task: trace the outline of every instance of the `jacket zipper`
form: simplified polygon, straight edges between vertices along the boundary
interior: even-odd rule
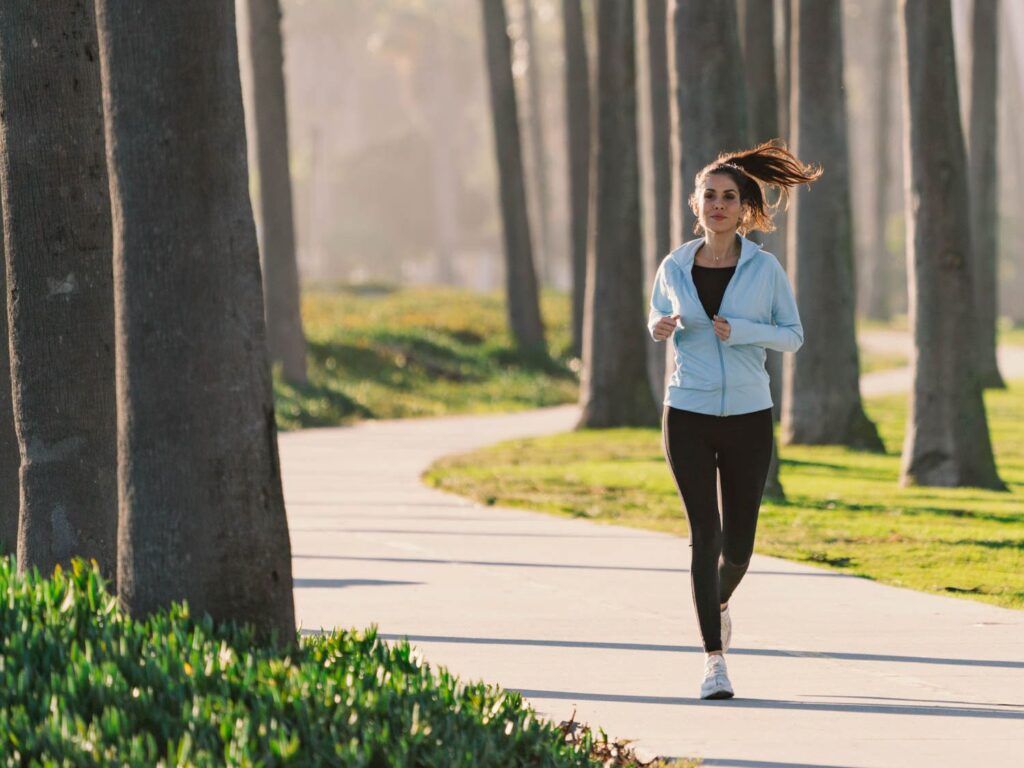
[[[726,371],[725,373],[724,358],[721,339],[716,336],[715,338],[720,364],[722,380],[720,407],[720,417],[725,417]]]

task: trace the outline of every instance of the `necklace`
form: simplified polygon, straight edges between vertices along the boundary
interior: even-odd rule
[[[715,254],[713,250],[708,243],[708,249],[711,253],[713,259],[716,264],[720,263],[723,257],[727,253],[731,252],[732,248],[732,241],[726,247],[722,255]]]

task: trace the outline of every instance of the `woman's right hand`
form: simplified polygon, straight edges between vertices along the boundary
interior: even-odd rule
[[[675,330],[679,315],[663,317],[655,326],[653,332],[653,338],[657,341],[663,341],[670,337]]]

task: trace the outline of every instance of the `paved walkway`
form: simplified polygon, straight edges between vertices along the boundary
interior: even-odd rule
[[[864,579],[757,555],[733,602],[734,648],[727,654],[737,699],[703,703],[697,696],[704,660],[690,594],[687,541],[680,537],[482,505],[423,487],[418,477],[435,458],[506,439],[569,430],[577,418],[574,406],[522,414],[366,423],[350,428],[309,430],[280,436],[282,462],[292,541],[298,618],[305,629],[377,625],[386,639],[409,637],[431,663],[444,665],[465,679],[482,679],[522,692],[541,714],[557,722],[573,715],[616,738],[634,738],[642,756],[703,756],[706,765],[748,768],[874,766],[1021,766],[1024,753],[1024,612],[883,586]]]

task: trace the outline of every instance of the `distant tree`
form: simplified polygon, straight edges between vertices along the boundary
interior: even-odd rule
[[[283,378],[294,383],[307,383],[306,346],[300,311],[298,270],[296,261],[292,190],[288,159],[288,140],[280,9],[279,0],[247,0],[249,41],[253,71],[254,136],[256,145],[259,220],[262,237],[262,264],[267,320],[268,346],[271,362],[281,364]]]
[[[536,352],[545,351],[544,331],[540,314],[536,273],[534,267],[526,200],[517,107],[511,68],[511,54],[504,0],[482,0],[485,48],[496,150],[497,154],[505,248],[507,302],[511,329],[516,342],[521,349]]]
[[[1002,388],[1006,386],[998,368],[996,328],[998,315],[997,267],[998,261],[997,147],[997,113],[998,73],[997,60],[998,0],[974,0],[973,8],[969,137],[969,182],[973,255],[970,263],[974,290],[974,302],[979,334],[975,344],[979,381],[983,387]]]
[[[778,112],[779,118],[780,136],[789,143],[790,139],[791,128],[790,121],[790,110],[791,100],[790,96],[792,77],[792,10],[793,0],[773,0],[779,5],[779,9],[782,15],[782,26],[783,34],[780,71],[778,80],[780,101]]]
[[[198,0],[138,4],[96,0],[114,228],[118,402],[118,466],[120,501],[118,595],[133,615],[144,615],[186,599],[195,615],[209,614],[217,621],[251,622],[263,638],[276,631],[284,642],[292,641],[295,631],[289,537],[281,487],[256,234],[250,202],[233,3]]]
[[[910,176],[904,199],[908,225],[908,265],[911,317],[915,346],[913,361],[914,379],[902,458],[901,481],[902,485],[965,486],[1006,489],[996,471],[981,390],[974,366],[977,326],[971,322],[973,297],[970,268],[971,239],[965,147],[961,128],[949,0],[903,0],[901,32],[904,40],[904,143]]]
[[[20,518],[17,549],[20,570],[36,567],[48,574],[56,564],[69,565],[73,556],[95,559],[110,580],[116,577],[117,498],[112,243],[95,22],[92,1],[56,0],[46,3],[1,3],[0,10],[0,178],[5,216],[5,253],[9,296],[10,380],[14,415],[20,446]]]
[[[7,326],[7,305],[6,272],[3,266],[3,237],[0,237],[0,556],[16,554],[20,499],[20,487],[19,478],[20,454],[14,422],[11,394],[10,365]]]
[[[743,56],[746,85],[749,133],[748,140],[751,146],[780,137],[779,116],[780,111],[775,61],[774,30],[774,3],[770,0],[741,0],[739,7],[743,33]],[[766,353],[766,368],[768,372],[773,403],[773,421],[777,423],[781,416],[783,392],[783,353],[768,349]],[[786,213],[781,211],[777,218],[777,229],[769,234],[755,233],[755,240],[759,237],[765,249],[774,254],[782,265],[786,267]],[[784,493],[779,476],[779,451],[775,440],[766,486],[765,495],[774,498],[784,498]]]
[[[569,162],[570,230],[572,277],[572,351],[578,358],[582,353],[583,324],[586,274],[589,187],[590,139],[590,80],[584,24],[580,0],[562,0],[562,12],[565,54],[566,120],[567,157]]]
[[[599,0],[597,11],[598,44],[597,89],[597,120],[595,134],[593,210],[588,258],[581,394],[582,414],[579,427],[599,427],[657,425],[658,414],[647,379],[643,292],[643,264],[640,216],[639,158],[637,141],[634,10],[633,0]]]
[[[722,152],[745,148],[748,135],[746,108],[746,93],[735,0],[673,0],[674,70],[671,74],[674,98],[676,140],[679,151],[675,159],[677,176],[673,182],[675,213],[683,224],[677,228],[683,240],[692,239],[696,218],[687,203],[697,172]]]
[[[534,17],[534,0],[522,0],[523,36],[526,43],[527,66],[526,71],[528,108],[527,123],[529,135],[529,148],[532,159],[531,167],[534,192],[537,230],[538,260],[544,281],[549,283],[553,280],[555,255],[552,248],[550,190],[548,169],[549,163],[544,127],[543,102],[543,76],[540,68],[539,37],[535,30]]]
[[[810,330],[800,351],[787,360],[782,418],[785,441],[800,444],[840,444],[864,450],[885,450],[875,427],[864,412],[859,389],[859,364],[854,321],[854,284],[851,210],[845,104],[843,94],[841,9],[839,0],[799,0],[794,7],[791,97],[792,101],[791,138],[794,152],[803,159],[823,163],[825,172],[812,188],[800,190],[792,197],[789,225],[789,264],[804,326]]]
[[[874,110],[875,172],[876,181],[872,187],[874,202],[874,214],[870,223],[871,237],[865,265],[869,278],[863,282],[866,294],[862,302],[865,314],[873,319],[888,323],[892,314],[891,300],[892,288],[890,254],[887,247],[887,227],[891,204],[887,179],[893,173],[889,151],[889,135],[892,130],[890,105],[893,69],[891,53],[895,43],[895,9],[883,2],[879,7],[879,37],[877,68],[877,93]]]
[[[644,0],[646,13],[642,43],[647,55],[651,165],[653,180],[653,213],[654,225],[653,236],[646,248],[648,262],[654,273],[661,260],[672,250],[672,160],[671,151],[672,129],[668,50],[667,9],[666,0]],[[673,355],[672,346],[648,340],[648,362],[649,376],[658,402],[663,394],[669,355]]]

